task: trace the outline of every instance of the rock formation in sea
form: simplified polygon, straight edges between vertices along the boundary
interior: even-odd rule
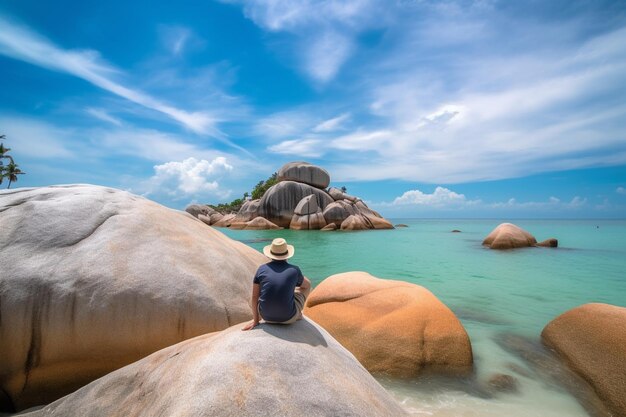
[[[492,249],[508,249],[539,246],[552,247],[557,247],[558,243],[557,239],[552,238],[538,244],[534,236],[525,230],[511,223],[502,223],[495,228],[483,241],[483,245],[487,246]]]
[[[393,225],[376,211],[370,209],[361,199],[347,194],[335,187],[327,188],[330,183],[330,175],[323,168],[304,162],[291,162],[279,169],[277,176],[279,182],[268,189],[262,198],[245,202],[236,214],[228,215],[213,221],[213,210],[209,206],[204,212],[195,204],[188,207],[186,211],[206,222],[215,227],[230,227],[236,229],[249,229],[248,224],[259,217],[266,219],[267,223],[256,221],[253,227],[259,229],[264,223],[269,228],[279,227],[300,230],[336,230],[393,229]],[[326,227],[333,223],[336,227]]]
[[[473,357],[468,334],[453,312],[426,289],[420,286],[400,281],[379,279],[365,272],[348,272],[328,277],[311,292],[304,313],[323,327],[344,346],[353,353],[369,371],[396,376],[408,377],[417,375],[427,370],[454,373],[465,373],[472,369]]]
[[[183,417],[208,416],[261,416],[310,417],[333,416],[356,417],[402,417],[408,415],[383,388],[357,361],[353,356],[323,329],[307,318],[289,326],[262,324],[250,331],[242,332],[240,324],[218,333],[203,335],[161,350],[139,361],[109,374],[71,394],[29,415],[35,417],[55,415],[67,417],[152,416],[174,416]]]
[[[583,305],[567,311],[550,322],[544,329],[542,333],[542,339],[544,343],[558,354],[570,368],[589,383],[610,411],[616,416],[626,416],[626,308],[612,305],[597,303]]]
[[[268,259],[250,247],[230,239],[184,212],[173,210],[126,192],[98,186],[75,185],[0,191],[0,392],[0,410],[20,409],[47,403],[71,392],[97,378],[160,349],[198,335],[223,329],[251,318],[249,303],[251,278],[259,265]],[[198,215],[212,216],[202,207]]]

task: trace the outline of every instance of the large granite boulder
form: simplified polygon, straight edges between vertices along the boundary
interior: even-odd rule
[[[503,223],[498,226],[484,239],[483,244],[493,249],[508,249],[526,247],[536,246],[537,242],[535,238],[530,233],[511,223]]]
[[[359,200],[358,198],[347,194],[342,191],[338,188],[334,187],[330,187],[328,191],[329,194],[335,201],[346,200],[353,202],[355,202]]]
[[[230,227],[231,229],[240,230],[276,230],[281,228],[268,220],[262,217],[257,217],[247,222],[236,222],[238,223],[233,222]]]
[[[216,221],[211,224],[214,227],[230,227],[233,222],[235,222],[236,216],[236,214],[230,213],[231,214],[227,214],[223,215]]]
[[[278,174],[278,181],[294,181],[310,185],[324,190],[330,184],[330,177],[327,171],[324,169],[306,162],[290,162],[281,167],[277,174]]]
[[[311,321],[305,319],[288,326],[263,324],[250,331],[242,332],[240,324],[222,332],[200,336],[164,349],[95,381],[72,394],[28,415],[32,417],[57,416],[71,417],[148,416],[167,416],[188,417],[203,416],[246,417],[250,416],[321,417],[337,416],[350,417],[400,417],[408,415],[364,368],[355,360],[353,356],[325,331]]]
[[[351,231],[372,229],[371,224],[367,219],[367,218],[361,215],[349,215],[341,224],[340,229],[346,231]]]
[[[289,227],[295,210],[298,204],[305,197],[311,195],[315,195],[316,203],[322,210],[329,204],[333,202],[332,198],[325,192],[309,185],[292,181],[282,181],[267,190],[261,200],[259,205],[258,214],[263,217],[281,227]]]
[[[580,306],[568,311],[551,321],[544,329],[542,333],[542,338],[545,344],[556,351],[565,361],[571,369],[587,381],[609,409],[616,416],[626,416],[626,308],[606,304],[593,303]]]
[[[258,217],[258,211],[260,203],[260,198],[255,200],[250,200],[245,202],[240,209],[237,214],[233,222],[247,222],[254,219],[254,218]]]
[[[473,359],[469,337],[454,313],[425,288],[405,282],[379,279],[364,272],[348,272],[328,277],[313,290],[308,299],[304,313],[323,327],[344,346],[371,372],[407,377],[417,375],[426,370],[457,373],[471,371]]]
[[[216,211],[207,205],[191,204],[185,208],[185,211],[191,214],[192,216],[197,217],[200,215],[203,215],[208,217],[212,214],[217,212]]]
[[[325,227],[326,223],[323,215],[321,211],[312,214],[308,214],[302,215],[294,214],[290,223],[289,228],[295,230],[319,230]]]
[[[325,219],[328,224],[333,223],[338,227],[340,227],[344,220],[348,218],[351,215],[357,214],[357,210],[352,202],[345,201],[336,201],[326,206],[323,212]]]
[[[184,212],[172,210],[140,197],[115,189],[85,185],[71,185],[29,189],[0,190],[0,394],[0,409],[22,409],[54,400],[99,377],[164,347],[198,335],[222,329],[251,318],[249,303],[252,277],[259,265],[267,261],[263,255],[243,244],[232,240]]]

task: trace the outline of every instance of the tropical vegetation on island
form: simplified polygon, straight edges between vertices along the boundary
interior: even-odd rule
[[[7,153],[12,149],[3,146],[5,145],[1,142],[0,143],[0,184],[2,184],[5,178],[8,179],[8,183],[7,188],[9,188],[13,182],[17,182],[18,176],[24,174],[19,167],[14,161],[13,157]],[[6,140],[6,135],[0,135],[0,140]],[[6,159],[8,162],[5,166],[5,161]]]
[[[237,213],[246,200],[250,199],[254,200],[262,198],[267,190],[278,182],[278,175],[275,171],[268,179],[259,181],[254,187],[250,193],[246,192],[244,193],[242,198],[238,198],[229,203],[221,203],[217,205],[208,205],[212,208],[223,214],[230,213]]]

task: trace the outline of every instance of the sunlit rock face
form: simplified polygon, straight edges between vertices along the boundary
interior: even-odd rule
[[[403,417],[407,414],[350,353],[322,328],[306,318],[291,325],[262,324],[250,331],[243,332],[240,325],[218,333],[203,335],[159,351],[146,358],[107,375],[72,394],[30,415],[32,416],[97,417],[122,416],[128,417],[159,416],[195,417],[204,415],[241,417],[264,416],[309,417],[341,416],[348,417]]]
[[[135,361],[159,349],[198,335],[222,329],[251,318],[250,306],[251,278],[259,265],[267,261],[263,255],[243,244],[232,240],[184,212],[169,209],[153,202],[123,191],[98,186],[76,185],[0,191],[0,367],[0,407],[5,410],[22,409],[54,400],[113,370]]]
[[[556,351],[568,366],[587,381],[609,409],[616,416],[626,416],[626,308],[607,304],[591,303],[577,307],[566,312],[551,321],[544,329],[542,333],[543,342],[548,346]]]
[[[490,247],[492,249],[509,249],[527,247],[536,246],[537,242],[535,238],[530,233],[511,223],[502,223],[493,230],[483,241],[483,245]]]
[[[279,181],[294,181],[307,184],[324,190],[330,184],[330,175],[326,170],[318,166],[305,162],[290,162],[281,167],[277,173]]]
[[[348,272],[328,277],[313,290],[308,299],[304,313],[323,327],[355,356],[371,372],[404,377],[416,376],[425,371],[449,373],[466,373],[472,370],[473,359],[471,345],[466,331],[453,312],[424,287],[400,281],[380,279],[364,272]]]
[[[316,203],[322,210],[329,204],[333,202],[332,198],[324,191],[306,184],[290,181],[282,181],[267,190],[260,202],[258,214],[275,224],[282,227],[289,227],[296,207],[303,198],[310,195],[315,195]]]

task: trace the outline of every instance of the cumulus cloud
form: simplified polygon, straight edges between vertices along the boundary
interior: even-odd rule
[[[155,173],[148,182],[148,190],[144,195],[158,194],[162,193],[174,198],[187,198],[202,195],[216,195],[221,197],[229,193],[227,191],[220,189],[219,178],[233,170],[233,168],[224,157],[218,157],[210,161],[203,159],[201,160],[191,157],[181,161],[172,161],[162,164],[154,166]]]
[[[413,205],[420,206],[443,207],[457,207],[470,204],[471,205],[477,204],[481,201],[475,200],[468,200],[464,194],[460,194],[443,187],[436,187],[433,193],[429,194],[416,189],[407,191],[393,200],[392,205]]]

